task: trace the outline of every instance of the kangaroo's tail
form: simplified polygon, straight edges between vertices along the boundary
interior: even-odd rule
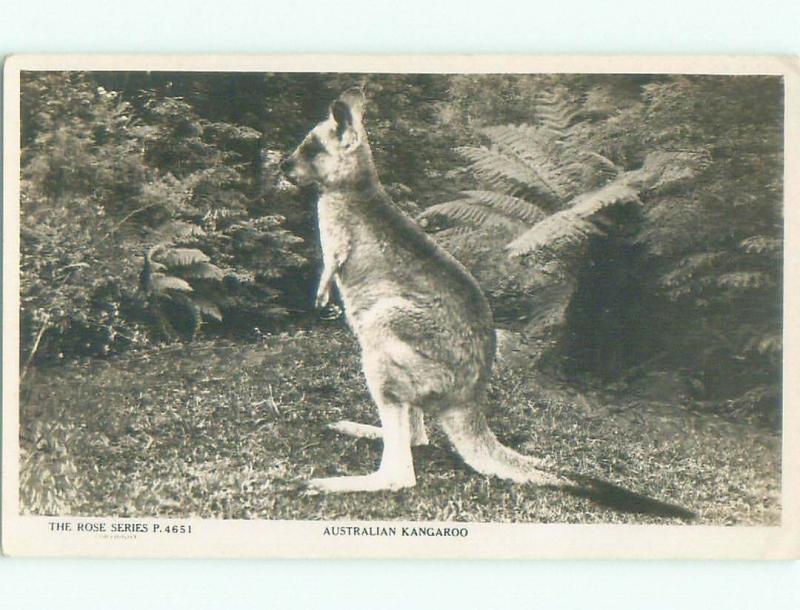
[[[587,498],[607,507],[625,512],[644,513],[657,516],[674,517],[688,520],[695,517],[694,513],[679,506],[654,499],[595,478],[569,473],[555,473],[546,469],[542,461],[530,456],[522,455],[501,444],[491,430],[481,409],[457,407],[449,409],[440,415],[440,424],[458,453],[466,463],[481,474],[507,479],[520,483],[530,483],[541,486],[560,489],[572,495]]]

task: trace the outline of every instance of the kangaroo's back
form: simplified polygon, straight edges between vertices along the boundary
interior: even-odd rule
[[[392,204],[378,184],[358,191],[322,195],[319,204],[320,231],[323,247],[346,251],[339,270],[337,282],[350,319],[357,319],[381,299],[401,297],[414,306],[409,313],[418,316],[418,307],[427,309],[426,316],[434,318],[445,342],[449,333],[463,334],[467,332],[475,333],[475,341],[482,343],[486,352],[485,365],[490,366],[494,348],[494,333],[490,308],[476,281],[457,261]],[[430,341],[431,337],[421,335],[419,341]],[[397,309],[394,315],[403,316],[405,311]]]

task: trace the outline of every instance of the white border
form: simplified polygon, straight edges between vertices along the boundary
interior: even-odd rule
[[[128,55],[20,55],[6,60],[4,92],[4,190],[3,489],[3,551],[15,555],[72,555],[104,557],[218,557],[593,558],[800,558],[800,494],[797,399],[800,382],[792,372],[797,370],[799,325],[795,314],[800,304],[797,274],[790,274],[800,261],[797,243],[798,215],[797,204],[800,143],[796,106],[800,97],[800,66],[796,58],[736,56],[596,56],[450,55],[434,56],[328,55],[242,56]],[[320,521],[259,521],[175,520],[180,524],[192,524],[193,534],[186,537],[140,535],[131,539],[111,539],[76,532],[53,535],[48,530],[49,521],[113,523],[119,519],[23,517],[18,514],[18,414],[19,224],[19,72],[23,70],[119,70],[436,73],[623,73],[768,74],[784,76],[786,93],[785,130],[784,396],[782,526],[769,527],[649,526],[631,525],[449,524],[468,528],[468,538],[322,537],[325,524],[346,525]],[[396,522],[360,524],[401,528],[420,524]],[[131,519],[135,522],[167,525],[171,520]]]

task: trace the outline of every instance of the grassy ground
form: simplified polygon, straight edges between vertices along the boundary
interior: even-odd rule
[[[286,519],[384,519],[594,523],[671,522],[664,518],[613,511],[561,492],[487,479],[468,470],[451,452],[441,434],[433,433],[431,446],[415,450],[418,487],[396,493],[308,496],[298,491],[298,483],[310,477],[367,473],[378,466],[380,443],[340,437],[325,426],[341,418],[378,423],[359,368],[357,346],[347,331],[333,323],[318,331],[268,337],[258,345],[210,342],[171,346],[106,361],[95,361],[30,372],[21,395],[21,495],[24,512],[43,514]],[[500,365],[495,373],[490,424],[505,443],[564,469],[594,476],[692,509],[703,524],[773,524],[779,522],[780,438],[768,431],[672,409],[642,405],[638,408],[607,409],[536,387],[525,370]]]

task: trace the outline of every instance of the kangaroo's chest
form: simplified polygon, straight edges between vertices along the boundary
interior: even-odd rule
[[[383,297],[396,291],[398,273],[396,257],[397,249],[385,231],[380,229],[357,205],[333,196],[321,198],[318,207],[320,240],[325,265],[336,270],[334,278],[349,314],[356,315],[361,309],[371,307],[373,303]]]
[[[340,272],[340,280],[348,268],[352,269],[355,263],[365,263],[368,268],[378,269],[381,265],[381,261],[388,248],[385,236],[378,231],[364,214],[359,214],[358,208],[339,196],[325,196],[320,199],[318,207],[318,215],[320,239],[323,256],[327,263],[333,263]]]
[[[340,201],[332,201],[328,198],[321,198],[318,205],[318,218],[320,242],[324,257],[337,259],[340,264],[346,256],[348,251],[352,246],[358,229],[355,225],[355,219]]]

